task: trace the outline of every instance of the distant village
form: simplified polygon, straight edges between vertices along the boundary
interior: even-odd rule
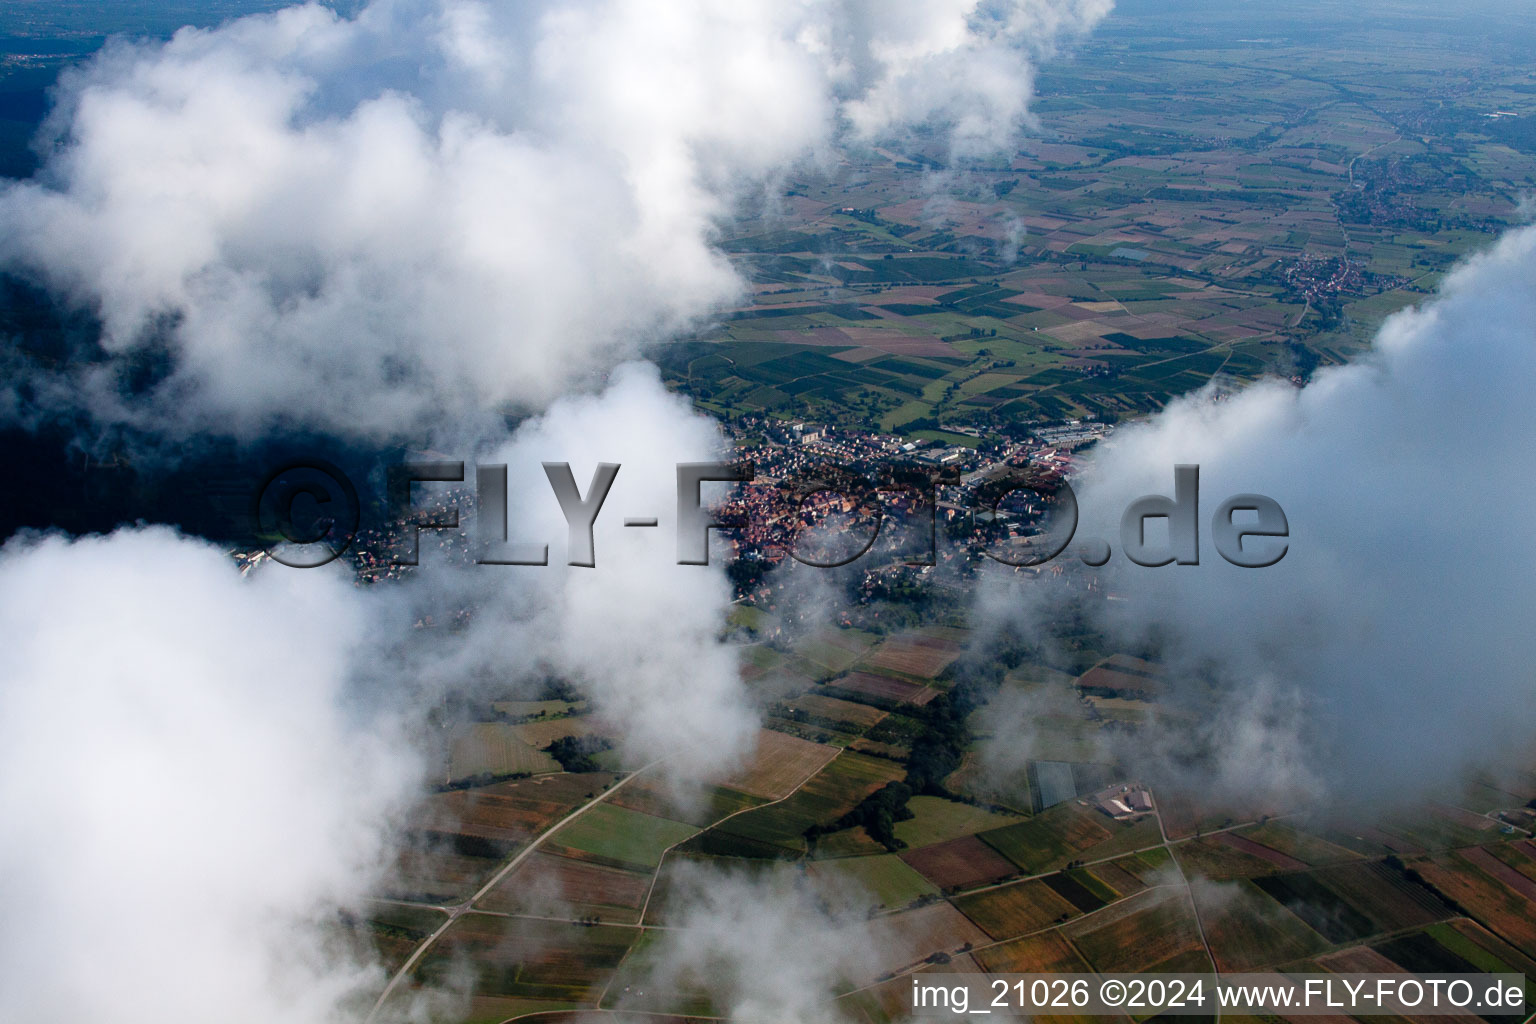
[[[786,502],[782,485],[814,480],[829,467],[837,467],[869,482],[870,488],[894,469],[908,467],[937,482],[933,489],[934,518],[939,531],[954,541],[971,534],[982,545],[1026,540],[1036,534],[1046,510],[1043,502],[1021,491],[1019,503],[994,510],[995,499],[987,494],[987,484],[1009,468],[1027,470],[1042,480],[1066,480],[1074,474],[1081,450],[1107,437],[1115,429],[1111,424],[1078,420],[1037,428],[1024,440],[984,441],[979,431],[963,426],[944,426],[943,434],[977,438],[976,446],[765,416],[746,416],[732,425],[740,458],[753,462],[755,477],[721,510],[728,519],[744,525],[726,536],[737,558],[772,566],[817,536],[817,527],[837,523],[845,533],[861,510],[857,496],[827,490],[807,495],[805,502]],[[882,515],[910,526],[926,523],[926,497],[915,488],[886,480],[879,493]],[[899,567],[902,559],[888,557],[866,567],[871,571]],[[954,545],[940,545],[935,557],[948,561],[957,555]]]
[[[732,573],[740,598],[747,597],[762,574],[795,553],[805,560],[817,562],[818,527],[846,539],[866,528],[852,525],[873,512],[854,495],[827,489],[786,500],[786,490],[820,478],[860,481],[879,497],[882,542],[860,565],[871,579],[914,573],[922,576],[931,565],[978,559],[981,548],[1035,537],[1047,508],[1036,496],[1023,492],[1004,509],[986,491],[988,482],[1011,467],[1046,481],[1070,479],[1083,449],[1110,436],[1113,424],[1077,420],[1037,427],[1024,440],[991,440],[967,425],[944,426],[942,434],[976,439],[975,446],[764,416],[747,416],[729,427],[739,459],[752,462],[755,476],[715,509],[716,516],[733,527],[719,532],[711,543],[727,562],[749,567]],[[470,559],[476,496],[470,487],[424,489],[415,496],[414,514],[424,521],[459,522],[459,529],[420,529],[415,543],[427,559]],[[389,524],[364,525],[345,552],[361,583],[376,583],[412,574],[413,566],[398,564],[400,533]],[[930,496],[938,540],[905,547],[892,539],[927,526]],[[918,488],[880,485],[894,471],[914,471],[923,482],[934,481],[929,495]],[[243,572],[249,572],[271,557],[264,549],[232,551]]]

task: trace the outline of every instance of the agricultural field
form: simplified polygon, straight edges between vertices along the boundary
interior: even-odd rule
[[[798,656],[826,672],[835,673],[846,671],[879,639],[873,635],[852,629],[828,629],[816,633],[796,643],[795,651]]]
[[[1214,883],[1196,884],[1192,890],[1205,932],[1219,969],[1225,972],[1243,972],[1303,959],[1328,948],[1329,942],[1299,918],[1274,902],[1250,882]]]
[[[1289,822],[1271,821],[1258,826],[1237,831],[1237,835],[1310,866],[1319,866],[1356,860],[1359,855],[1354,851],[1321,838]]]
[[[922,794],[908,801],[915,816],[898,824],[912,848],[890,855],[854,829],[827,837],[845,842],[804,863],[805,877],[846,907],[868,912],[882,971],[1205,971],[1212,956],[1223,972],[1287,966],[1335,970],[1527,971],[1533,968],[1529,923],[1536,850],[1526,840],[1459,848],[1402,862],[1393,855],[1366,856],[1336,843],[1336,827],[1307,829],[1270,820],[1161,845],[1154,818],[1125,825],[1073,800],[1035,818],[1019,819]],[[637,925],[675,926],[680,881],[702,867],[744,876],[791,869],[775,862],[805,856],[801,833],[808,824],[827,821],[899,772],[899,765],[845,751],[824,762],[825,749],[786,737],[771,740],[814,775],[780,804],[753,806],[766,798],[716,786],[683,803],[658,780],[638,778],[554,833],[479,903],[475,913],[457,921],[416,969],[413,985],[439,977],[452,958],[468,957],[482,974],[471,1011],[479,1019],[589,1005],[607,987],[611,1006],[707,1016],[714,1008],[701,981],[656,993],[636,986],[650,963]],[[362,929],[395,964],[444,918],[427,907],[385,905]],[[1377,835],[1442,836],[1464,826],[1441,806],[1377,829]],[[875,1014],[897,997],[873,975],[849,979],[849,1006]],[[542,788],[558,780],[567,797],[592,776],[552,776],[499,786]],[[693,807],[692,825],[660,816],[681,806]],[[762,776],[748,765],[739,782]],[[781,794],[794,780],[773,780]]]
[[[912,848],[922,847],[1012,824],[1020,820],[1018,815],[995,813],[972,805],[938,797],[918,795],[912,798],[907,807],[915,815],[911,820],[898,822],[894,831],[897,838]]]
[[[791,183],[794,216],[745,221],[724,244],[739,271],[755,283],[754,299],[662,356],[663,371],[701,407],[725,418],[753,412],[830,422],[869,423],[923,437],[975,443],[937,426],[1138,415],[1211,380],[1241,382],[1264,374],[1303,375],[1356,354],[1388,314],[1423,300],[1454,261],[1518,219],[1519,194],[1534,181],[1528,138],[1514,148],[1484,110],[1530,111],[1524,73],[1509,65],[1479,66],[1447,40],[1404,52],[1397,38],[1369,39],[1375,28],[1355,25],[1353,39],[1260,48],[1197,16],[1175,30],[1142,13],[1116,13],[1115,28],[1094,34],[1078,58],[1044,70],[1036,110],[1042,128],[1010,159],[981,164],[954,179],[942,205],[923,193],[911,173],[930,158],[889,152]]]
[[[1013,863],[976,837],[969,836],[947,842],[903,852],[901,858],[942,890],[951,891],[1000,882],[1018,874],[1018,869]]]
[[[570,716],[561,718],[543,719],[523,723],[510,727],[516,738],[534,749],[541,750],[558,739],[569,737],[582,737],[606,732],[601,725],[589,716]]]
[[[823,768],[839,753],[835,748],[809,742],[773,730],[760,730],[751,760],[739,770],[721,781],[721,785],[769,801],[783,799]]]
[[[1130,858],[1119,861],[1097,864],[1083,871],[1114,899],[1134,895],[1149,887],[1140,875],[1131,869]]]
[[[1225,880],[1255,877],[1285,871],[1297,871],[1307,867],[1303,862],[1230,833],[1220,833],[1182,842],[1177,848],[1177,856],[1181,864],[1204,877],[1216,880]]]
[[[1081,910],[1044,881],[1031,880],[1011,884],[955,899],[955,906],[995,941],[1040,931],[1079,915]]]
[[[1106,859],[1118,853],[1129,852],[1158,844],[1159,838],[1156,821],[1147,817],[1134,822],[1114,822],[1096,810],[1072,801],[1050,809],[1027,821],[982,833],[978,837],[1028,874],[1060,868],[1070,861]]]
[[[492,911],[541,917],[582,918],[596,917],[603,921],[630,924],[638,923],[640,909],[650,888],[651,874],[646,871],[620,868],[545,852],[541,849],[530,856],[475,904],[478,908]]]
[[[768,802],[768,798],[747,793],[724,786],[680,787],[654,779],[643,777],[632,782],[609,801],[613,806],[633,810],[702,828],[728,816]]]
[[[1371,935],[1415,927],[1456,916],[1453,908],[1414,880],[1392,861],[1376,861],[1317,870],[1306,874],[1274,875],[1256,879],[1252,883],[1322,934],[1332,943],[1356,942]]]
[[[614,977],[601,1003],[602,1009],[629,1014],[661,1015],[657,1019],[669,1019],[668,1015],[707,1017],[717,1016],[720,1008],[715,1005],[708,980],[697,971],[685,968],[679,973],[662,961],[663,941],[658,931],[642,932]],[[655,984],[664,979],[665,985]]]
[[[1063,932],[1096,970],[1104,973],[1180,969],[1170,965],[1197,951],[1204,957],[1193,910],[1186,894],[1177,888],[1150,890],[1107,909],[1101,914],[1091,915],[1063,927]]]
[[[1528,991],[1536,978],[1536,962],[1513,948],[1473,921],[1463,919],[1425,929],[1437,942],[1461,956],[1480,970],[1497,973],[1502,972],[1522,973],[1527,975]]]
[[[880,706],[895,705],[905,703],[922,704],[933,698],[935,691],[920,684],[887,675],[877,675],[861,671],[857,671],[835,677],[826,684],[828,690],[855,700],[868,699]]]
[[[798,857],[806,851],[805,832],[810,826],[836,820],[873,791],[905,774],[904,768],[897,763],[846,750],[784,801],[743,813],[702,834],[687,845],[688,851],[727,856],[760,857]]]
[[[425,806],[408,834],[408,843],[382,894],[432,904],[457,902],[477,889],[503,862],[573,809],[609,787],[616,777],[605,772],[577,775],[561,773],[436,794]]]
[[[1447,853],[1435,857],[1410,860],[1407,866],[1431,885],[1449,901],[1453,901],[1488,931],[1530,958],[1536,957],[1536,904],[1509,889],[1462,858]]]
[[[1182,839],[1202,836],[1262,817],[1274,817],[1277,813],[1274,808],[1264,807],[1243,809],[1174,789],[1165,789],[1158,794],[1158,808],[1169,838]]]
[[[519,727],[499,722],[468,723],[456,731],[451,742],[446,781],[453,782],[478,776],[534,775],[561,771],[557,761],[516,731]]]
[[[871,948],[878,951],[886,969],[893,971],[917,966],[935,951],[955,955],[987,941],[987,935],[947,902],[939,902],[875,919],[869,928]],[[862,980],[866,983],[876,980],[870,977]]]
[[[863,662],[871,668],[921,680],[932,680],[959,656],[960,647],[957,642],[951,639],[914,634],[897,636],[886,640]]]
[[[655,869],[667,849],[684,841],[699,831],[693,826],[617,806],[611,803],[603,803],[592,808],[551,835],[544,845],[545,850],[630,870]]]
[[[826,726],[846,735],[853,735],[870,729],[886,718],[887,712],[880,707],[827,695],[828,690],[838,693],[839,687],[827,687],[786,700],[771,710],[793,722],[805,722]],[[851,692],[849,696],[866,696]]]
[[[474,914],[459,918],[417,966],[413,982],[448,987],[467,963],[475,972],[474,1002],[467,1020],[500,1020],[540,1005],[556,1008],[593,1005],[623,957],[640,933],[633,928],[598,926]]]
[[[860,894],[869,897],[870,905],[882,909],[894,909],[906,906],[923,897],[938,895],[938,889],[896,856],[887,854],[814,861],[808,866],[807,872],[815,880],[826,883],[847,898],[857,899]]]
[[[1049,932],[1038,935],[1023,937],[979,950],[973,955],[984,970],[996,974],[1031,973],[1086,973],[1092,969],[1067,939],[1059,932]]]
[[[394,971],[402,967],[417,946],[440,927],[447,919],[446,914],[436,909],[378,901],[372,906],[366,919],[348,922],[351,933],[375,950],[381,964],[386,970]]]

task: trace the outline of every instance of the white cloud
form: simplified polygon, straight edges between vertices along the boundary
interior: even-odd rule
[[[1232,739],[1259,756],[1247,776],[1298,779],[1286,764],[1309,770],[1336,795],[1411,796],[1428,786],[1453,785],[1471,766],[1509,767],[1530,754],[1536,702],[1529,669],[1536,654],[1527,620],[1536,602],[1529,509],[1536,506],[1536,472],[1529,441],[1536,433],[1536,410],[1527,393],[1536,381],[1536,229],[1521,228],[1450,274],[1437,297],[1386,322],[1370,355],[1344,367],[1323,370],[1304,390],[1270,382],[1218,403],[1201,394],[1178,402],[1149,422],[1120,430],[1115,445],[1095,459],[1078,494],[1085,518],[1079,537],[1115,538],[1114,588],[1128,598],[1114,622],[1124,636],[1160,629],[1185,667],[1216,665],[1223,670],[1235,704],[1262,683],[1266,709],[1292,709],[1259,736],[1250,729]],[[1176,463],[1197,463],[1201,471],[1201,565],[1147,569],[1126,564],[1118,539],[1118,514],[1141,493],[1171,494]],[[1221,560],[1210,542],[1210,518],[1225,497],[1245,491],[1269,495],[1287,512],[1290,549],[1278,566],[1238,569]]]
[[[728,872],[684,861],[673,866],[668,927],[638,961],[630,990],[614,993],[618,1012],[679,1008],[684,993],[707,991],[717,1013],[742,1021],[824,1024],[850,1019],[833,1000],[850,986],[848,981],[870,979],[883,967],[882,944],[858,908],[862,894],[849,892],[847,879],[838,887],[817,883],[791,868],[776,865],[757,872]]]
[[[723,459],[724,443],[714,422],[692,411],[685,399],[666,393],[653,367],[637,362],[620,368],[608,389],[597,395],[562,399],[478,462],[509,467],[509,539],[548,546],[549,566],[452,565],[423,544],[422,569],[398,597],[411,603],[406,622],[429,613],[442,622],[456,608],[473,610],[465,627],[442,636],[411,638],[403,655],[414,660],[408,676],[434,690],[456,690],[482,678],[503,689],[554,675],[568,679],[592,697],[634,761],[667,757],[667,771],[692,780],[727,767],[749,747],[757,721],[739,677],[736,648],[722,641],[732,593],[720,567],[727,553],[716,537],[710,567],[677,564],[676,464]],[[594,525],[594,568],[568,566],[567,525],[542,467],[545,462],[568,462],[581,495],[589,496],[593,472],[602,461],[621,466]],[[625,517],[656,517],[657,528],[626,528]],[[704,484],[706,502],[726,485]]]
[[[18,1022],[101,1019],[162,1024],[206,1020],[212,1006],[227,1021],[308,1022],[328,1021],[359,987],[378,981],[373,968],[330,946],[323,925],[336,908],[356,905],[388,850],[388,824],[417,778],[414,756],[389,740],[388,728],[349,705],[346,688],[361,624],[356,592],[325,572],[272,574],[245,581],[222,552],[159,527],[70,542],[59,538],[12,541],[0,557],[0,801],[0,895],[9,909],[0,925],[0,1018]]]
[[[348,21],[313,3],[206,31],[184,30],[165,46],[116,46],[64,82],[53,151],[38,179],[9,185],[0,196],[0,213],[10,225],[0,259],[100,315],[108,360],[74,372],[79,397],[98,417],[180,434],[211,430],[251,436],[293,422],[360,436],[395,435],[506,404],[534,409],[654,340],[677,334],[740,294],[741,283],[711,241],[733,206],[846,134],[875,139],[930,120],[951,126],[955,148],[969,153],[1006,145],[1025,117],[1034,57],[1107,13],[1107,0],[871,4],[826,2],[652,5],[622,0],[504,6],[461,0],[378,0]],[[151,393],[125,397],[122,384],[133,357],[165,346],[171,371]]]
[[[731,650],[717,641],[729,595],[719,572],[674,565],[674,463],[713,455],[719,437],[644,369],[621,370],[601,397],[563,400],[654,341],[677,335],[741,294],[742,284],[713,244],[722,217],[843,140],[899,135],[919,121],[947,122],[957,154],[1006,144],[1025,116],[1033,58],[1108,10],[1104,0],[926,5],[806,2],[495,4],[458,0],[377,0],[347,20],[314,3],[149,45],[117,44],[63,81],[43,171],[0,190],[0,268],[30,276],[100,319],[102,357],[33,381],[50,402],[177,439],[309,427],[357,437],[492,436],[502,408],[546,412],[506,442],[517,524],[549,535],[553,566],[424,571],[399,599],[478,611],[472,627],[443,646],[408,639],[395,666],[355,654],[399,609],[321,573],[271,570],[242,582],[216,551],[158,529],[13,546],[0,556],[0,623],[13,640],[0,653],[0,889],[12,910],[0,930],[7,969],[0,1016],[23,1021],[107,1019],[175,1024],[208,1017],[303,1024],[332,1020],[377,970],[323,947],[316,921],[367,891],[415,766],[374,719],[355,718],[347,680],[423,670],[425,685],[460,686],[474,669],[515,678],[546,669],[574,676],[595,694],[637,756],[667,753],[679,773],[707,773],[740,754],[752,730]],[[583,488],[596,460],[624,464],[598,531],[596,571],[562,566],[564,530],[537,463],[570,460]],[[734,949],[744,1007],[776,997]],[[821,985],[828,939],[795,950],[807,978]],[[821,921],[780,903],[775,943]],[[705,900],[701,927],[731,931],[731,906]],[[165,372],[152,390],[129,393],[125,380],[159,360]],[[624,530],[623,515],[658,515],[659,530]]]

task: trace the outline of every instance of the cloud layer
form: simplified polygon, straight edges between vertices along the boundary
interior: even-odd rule
[[[1032,57],[1106,14],[1109,0],[837,2],[651,5],[622,0],[504,5],[465,0],[377,0],[348,20],[314,3],[204,31],[184,30],[165,46],[116,45],[64,81],[43,173],[0,193],[0,215],[9,225],[0,260],[101,317],[105,358],[74,369],[65,382],[98,418],[182,435],[211,430],[248,436],[295,423],[355,436],[392,436],[499,407],[537,408],[653,341],[687,329],[739,294],[741,283],[712,243],[720,220],[801,161],[827,155],[833,141],[898,135],[922,123],[946,125],[957,153],[1005,145],[1026,117]],[[151,363],[162,369],[152,385],[133,377]]]
[[[1530,674],[1536,647],[1527,619],[1536,601],[1529,508],[1536,507],[1536,411],[1527,394],[1536,377],[1536,230],[1524,227],[1451,273],[1437,297],[1386,322],[1370,355],[1350,365],[1323,371],[1304,389],[1268,382],[1221,401],[1194,395],[1144,424],[1121,429],[1112,448],[1096,457],[1078,492],[1085,519],[1078,537],[1114,538],[1113,588],[1128,599],[1112,606],[1111,623],[1124,638],[1159,633],[1184,671],[1216,668],[1226,692],[1203,710],[1227,732],[1210,737],[1233,773],[1250,781],[1325,786],[1335,796],[1410,797],[1427,785],[1453,785],[1469,767],[1509,767],[1531,753],[1536,697]],[[1180,462],[1200,465],[1202,564],[1151,569],[1126,564],[1118,540],[1119,513],[1139,494],[1173,494],[1173,467]],[[1290,521],[1290,551],[1272,568],[1242,569],[1224,563],[1211,545],[1210,518],[1225,497],[1246,491],[1269,495],[1283,507]]]
[[[423,635],[400,629],[411,668],[398,673],[438,694],[456,692],[488,679],[491,689],[536,685],[549,675],[571,681],[592,697],[635,764],[667,757],[666,771],[692,780],[727,768],[750,747],[757,719],[740,680],[736,647],[723,641],[732,591],[721,567],[725,552],[717,538],[711,567],[677,565],[676,464],[719,460],[726,449],[716,424],[664,389],[653,366],[635,362],[617,369],[608,388],[595,395],[563,398],[478,461],[508,467],[508,534],[510,541],[548,547],[548,566],[468,565],[439,558],[424,538],[421,571],[397,596],[406,623],[430,615],[443,622],[457,609],[469,609],[470,617],[460,628]],[[593,567],[570,567],[567,523],[542,466],[567,462],[582,498],[590,497],[592,476],[600,462],[620,466],[595,522]],[[625,517],[655,517],[658,528],[625,528]],[[704,484],[706,503],[725,486]],[[464,522],[471,539],[479,527]]]
[[[418,767],[408,748],[391,741],[391,723],[351,710],[346,690],[362,625],[355,591],[326,572],[275,574],[244,581],[222,551],[155,527],[105,538],[16,540],[0,554],[0,797],[0,894],[9,910],[0,923],[0,1017],[13,1021],[109,1019],[160,1024],[206,1019],[211,1006],[227,1021],[325,1021],[376,976],[375,969],[331,946],[323,926],[337,909],[357,905],[388,854],[388,824],[414,789]]]
[[[1026,118],[1034,58],[1104,15],[1108,0],[640,4],[631,0],[502,4],[457,0],[376,0],[348,19],[313,3],[148,45],[116,44],[62,81],[39,176],[0,188],[0,268],[29,277],[101,322],[100,348],[29,380],[0,407],[71,411],[189,443],[209,433],[251,439],[300,426],[359,439],[469,437],[511,468],[513,534],[551,542],[547,569],[424,567],[415,586],[365,595],[323,572],[266,571],[242,581],[217,551],[156,528],[89,540],[15,543],[0,556],[0,629],[17,640],[0,652],[0,891],[14,910],[0,927],[7,971],[0,1016],[21,1021],[108,1019],[178,1024],[208,1017],[310,1024],[336,1019],[379,971],[325,946],[319,922],[362,897],[388,854],[390,826],[419,773],[383,707],[485,678],[571,677],[595,696],[634,759],[661,756],[690,778],[717,770],[745,751],[754,726],[730,648],[718,641],[730,595],[720,571],[674,565],[675,462],[715,455],[720,437],[642,366],[611,371],[648,345],[694,327],[741,293],[742,283],[713,244],[720,224],[744,203],[769,201],[781,176],[806,161],[836,160],[834,149],[938,124],[959,156],[1006,144]],[[583,491],[598,460],[624,465],[598,526],[596,570],[565,567],[564,526],[539,464],[569,460]],[[705,895],[698,914],[709,935],[736,931],[728,905]],[[419,612],[443,622],[467,607],[475,613],[463,630],[410,630]],[[775,938],[822,919],[783,904]],[[761,1006],[768,992],[746,973],[735,981],[742,1006]],[[506,410],[539,414],[508,439],[499,426]],[[622,516],[657,515],[660,530],[625,531]],[[359,675],[386,684],[359,701],[349,686]],[[360,642],[386,637],[391,663]],[[804,969],[820,982],[822,942]]]

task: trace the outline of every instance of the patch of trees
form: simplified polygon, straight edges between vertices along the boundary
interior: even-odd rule
[[[544,681],[539,694],[538,700],[557,700],[574,703],[584,699],[582,694],[568,680],[551,677]]]
[[[866,733],[868,739],[875,742],[903,746],[910,744],[922,733],[923,723],[903,714],[897,713],[888,715]]]
[[[436,787],[438,792],[445,792],[483,787],[500,782],[524,779],[530,777],[530,772],[519,771],[507,773],[482,772],[449,781]]]
[[[1342,303],[1338,298],[1329,296],[1317,299],[1313,302],[1313,307],[1319,319],[1319,329],[1323,331],[1332,331],[1344,326],[1345,318]]]
[[[433,832],[421,833],[420,838],[428,849],[448,849],[460,856],[497,860],[502,860],[512,855],[518,845],[512,842],[458,833]]]
[[[762,559],[742,557],[732,560],[727,564],[726,571],[736,594],[741,595],[756,589],[772,565]]]
[[[967,716],[990,699],[1000,687],[1006,667],[1000,659],[982,662],[968,663],[956,670],[953,687],[930,702],[923,710],[923,728],[913,743],[907,764],[906,784],[916,793],[954,798],[943,784],[945,778],[960,767],[964,752],[971,739]]]
[[[912,789],[904,783],[892,781],[863,800],[852,810],[828,826],[813,825],[805,831],[806,838],[813,843],[822,836],[862,825],[868,834],[892,853],[904,848],[906,844],[894,835],[894,823],[909,820],[915,816],[907,805],[913,795]]]
[[[606,737],[588,736],[568,736],[557,739],[543,749],[553,757],[566,772],[579,773],[598,771],[600,767],[594,759],[593,755],[611,749],[613,744]]]
[[[1293,341],[1288,341],[1287,347],[1294,362],[1294,372],[1304,380],[1309,379],[1318,366],[1320,359],[1319,355],[1306,345]]]

